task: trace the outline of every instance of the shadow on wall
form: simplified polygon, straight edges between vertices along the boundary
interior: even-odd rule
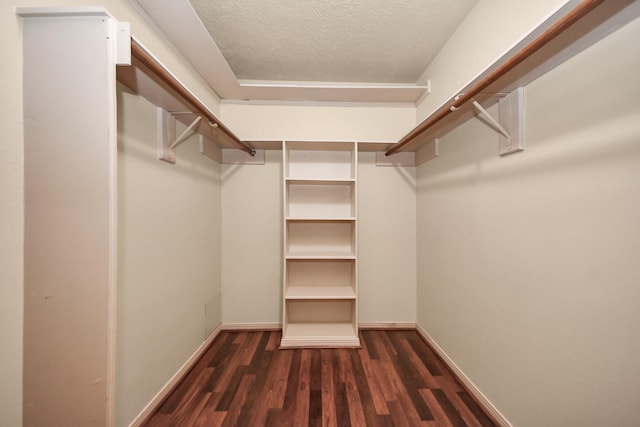
[[[244,165],[238,164],[234,165],[230,165],[223,170],[221,178],[222,183],[225,183],[239,171],[240,171],[243,166]]]
[[[573,168],[580,168],[590,164],[605,163],[610,160],[633,156],[640,156],[639,130],[629,123],[640,123],[640,111],[632,111],[625,115],[612,116],[605,122],[594,122],[578,125],[571,129],[565,128],[564,133],[544,135],[548,138],[533,140],[529,136],[526,142],[525,151],[502,157],[498,156],[498,135],[492,131],[479,129],[478,126],[486,126],[478,121],[476,123],[468,122],[441,139],[441,156],[425,165],[428,176],[418,182],[418,191],[443,189],[466,185],[474,182],[504,180],[519,176],[523,177],[549,173],[568,172]],[[536,126],[530,121],[528,126]]]
[[[416,181],[415,176],[411,173],[407,167],[397,166],[376,166],[376,153],[360,152],[358,159],[359,166],[366,165],[373,167],[387,168],[393,171],[399,175],[412,191],[416,186]],[[370,178],[385,179],[384,175],[378,174],[372,174]],[[358,185],[362,185],[361,181]]]

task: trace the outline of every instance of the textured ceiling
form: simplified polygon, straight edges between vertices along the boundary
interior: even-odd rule
[[[190,0],[194,9],[224,56],[237,78],[243,80],[371,83],[415,83],[442,46],[460,24],[478,0]]]

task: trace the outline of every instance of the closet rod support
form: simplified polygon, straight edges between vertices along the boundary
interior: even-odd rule
[[[497,131],[510,140],[511,137],[509,133],[498,121],[494,119],[488,111],[480,105],[477,101],[473,100],[473,105],[485,119],[491,123]]]
[[[195,126],[199,123],[202,118],[202,116],[198,116],[185,130],[169,147],[170,150],[175,148],[183,142]]]
[[[461,106],[457,106],[455,105],[464,94],[461,93],[461,94],[456,95],[454,99],[454,104],[453,104],[449,107],[449,111],[453,112],[459,110]]]

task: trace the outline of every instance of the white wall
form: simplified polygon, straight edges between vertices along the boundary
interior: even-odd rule
[[[416,316],[416,167],[380,167],[375,165],[375,153],[359,153],[358,176],[359,300],[359,321],[365,323],[383,322],[388,323],[403,322],[415,323]]]
[[[282,151],[274,150],[266,153],[266,166],[223,166],[223,323],[281,322],[282,253]],[[363,153],[359,159],[359,221],[360,321],[415,322],[415,168],[398,169],[375,166],[373,153]],[[414,126],[415,108],[408,106],[391,107],[311,105],[255,105],[222,103],[221,119],[243,139],[264,140],[324,140],[395,141]],[[390,280],[395,285],[392,291],[389,287]],[[397,222],[396,214],[405,219]]]
[[[280,322],[281,292],[282,235],[281,157],[281,151],[266,151],[266,160],[264,165],[222,165],[222,262],[223,314],[222,319],[224,323],[267,323]]]
[[[221,119],[243,140],[304,140],[308,139],[320,141],[340,140],[355,140],[367,142],[395,142],[415,126],[415,110],[413,106],[401,104],[396,106],[383,104],[376,106],[369,104],[323,104],[313,105],[295,104],[291,105],[263,104],[254,105],[243,103],[235,103],[223,102],[220,107]]]
[[[526,87],[526,151],[503,159],[497,156],[497,134],[475,119],[442,138],[441,157],[418,167],[418,322],[514,426],[634,426],[640,424],[637,406],[640,396],[640,342],[637,335],[640,328],[640,264],[637,257],[640,244],[640,85],[640,23],[638,19]]]
[[[2,381],[0,385],[0,413],[6,426],[19,426],[22,422],[22,379],[23,279],[24,179],[24,159],[22,119],[23,113],[21,74],[22,52],[20,25],[11,1],[0,2],[0,55],[3,59],[0,63],[0,98],[3,100],[0,104],[0,310],[0,377]]]
[[[128,425],[196,350],[221,320],[221,199],[220,164],[200,154],[197,138],[191,137],[178,147],[176,165],[157,160],[156,135],[156,107],[119,85],[118,96],[119,127],[118,162],[118,295],[116,385],[116,426]],[[179,124],[177,132],[181,133],[185,126]]]

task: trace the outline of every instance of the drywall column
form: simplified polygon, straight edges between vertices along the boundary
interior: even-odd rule
[[[103,426],[112,424],[113,303],[115,290],[116,146],[116,108],[114,42],[115,22],[103,9],[19,9],[17,13],[23,17],[24,81],[25,229],[24,386],[23,426]]]

